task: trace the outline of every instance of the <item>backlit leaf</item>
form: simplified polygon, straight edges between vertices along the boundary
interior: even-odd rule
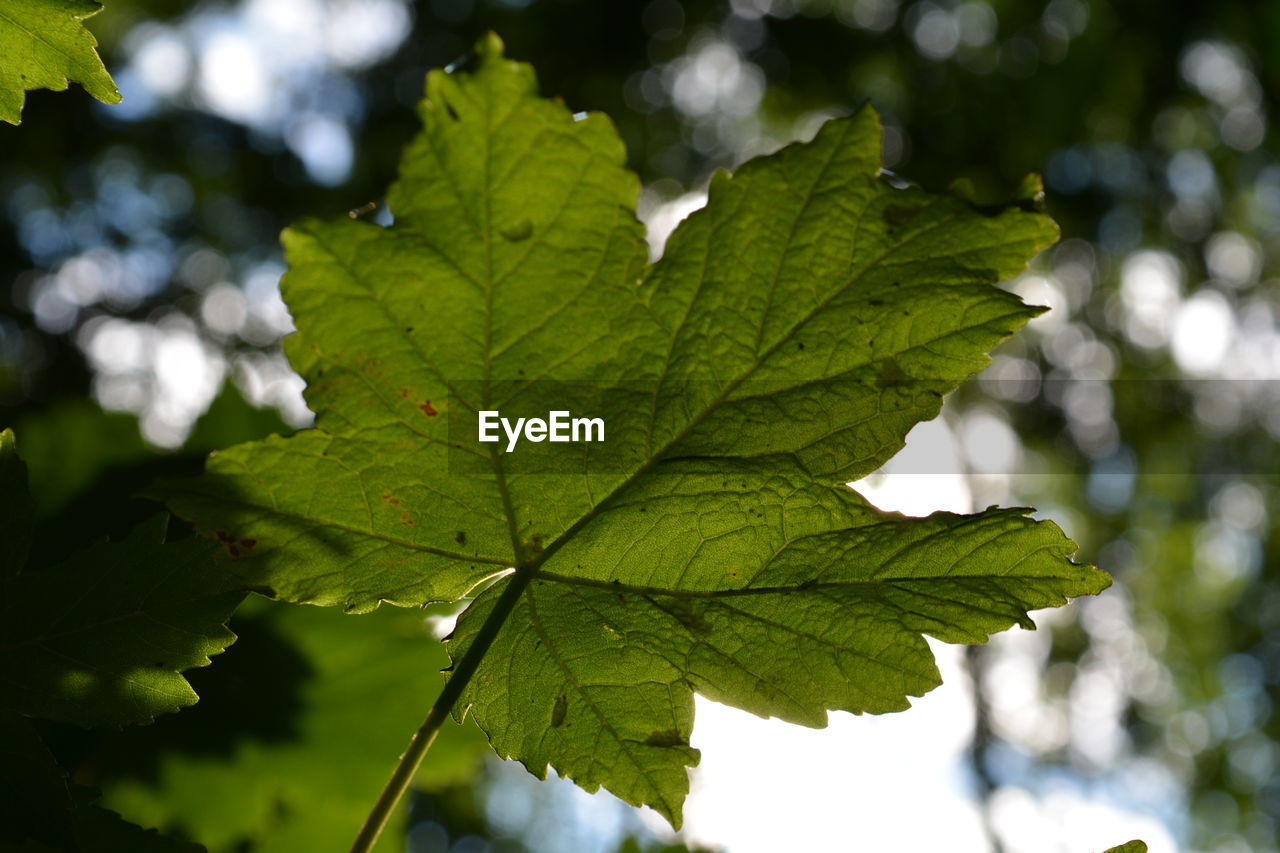
[[[82,22],[103,8],[94,0],[5,0],[0,6],[0,120],[17,125],[20,121],[26,91],[41,88],[63,91],[71,81],[79,83],[97,100],[110,104],[118,103],[121,97],[96,51],[96,41]]]
[[[420,112],[425,129],[409,147],[388,198],[396,223],[388,228],[347,219],[301,223],[283,237],[290,269],[281,286],[298,328],[285,350],[305,380],[317,428],[215,453],[202,479],[166,487],[173,510],[226,543],[254,539],[256,551],[224,555],[249,584],[284,599],[368,611],[383,601],[406,605],[457,598],[501,574],[461,617],[449,653],[460,662],[490,617],[505,620],[454,712],[474,715],[500,754],[521,760],[539,777],[551,766],[591,791],[603,785],[630,803],[651,805],[677,825],[696,751],[690,747],[694,691],[751,711],[821,727],[830,709],[875,713],[900,710],[940,681],[923,636],[975,643],[1014,624],[1032,627],[1028,611],[1105,588],[1107,575],[1070,559],[1076,547],[1052,524],[1015,509],[911,519],[877,510],[843,484],[882,466],[915,423],[937,416],[943,395],[988,363],[986,352],[1040,311],[993,285],[1020,272],[1058,234],[1051,220],[1020,207],[978,208],[963,197],[894,186],[880,171],[881,127],[870,107],[824,126],[814,139],[713,178],[707,207],[682,223],[652,266],[634,210],[638,187],[610,121],[539,97],[531,69],[506,59],[490,36],[473,75],[430,74]],[[604,418],[607,440],[597,444],[530,444],[514,450],[476,440],[478,411],[529,414],[565,410]]]

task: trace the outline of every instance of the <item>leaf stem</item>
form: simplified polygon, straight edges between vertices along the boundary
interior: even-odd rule
[[[465,653],[452,672],[442,691],[413,737],[365,821],[349,853],[370,853],[394,810],[411,783],[423,759],[488,650],[528,584],[537,574],[533,571],[519,569],[506,580],[507,585]]]

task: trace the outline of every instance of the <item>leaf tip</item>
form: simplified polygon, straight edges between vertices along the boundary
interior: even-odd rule
[[[951,194],[973,204],[978,204],[977,190],[972,180],[967,178],[957,178],[951,182],[948,189]]]
[[[1020,183],[1016,195],[1017,200],[1031,203],[1038,206],[1043,204],[1045,193],[1045,189],[1042,176],[1037,173],[1028,173]]]
[[[1142,840],[1135,839],[1121,845],[1107,849],[1104,853],[1148,853],[1148,845]]]
[[[505,54],[505,44],[501,37],[492,31],[488,31],[477,40],[474,49],[482,61],[490,61],[502,59]]]

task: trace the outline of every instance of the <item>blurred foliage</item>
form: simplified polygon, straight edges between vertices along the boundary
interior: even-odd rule
[[[188,475],[199,472],[209,451],[274,433],[287,434],[290,430],[273,409],[251,407],[233,384],[227,384],[197,421],[180,451],[160,455],[142,439],[135,415],[104,411],[90,399],[67,396],[41,410],[19,413],[14,422],[22,456],[29,469],[36,512],[32,566],[51,565],[107,536],[117,540],[158,509],[157,503],[135,496],[158,477]]]
[[[192,676],[202,701],[190,712],[168,717],[148,729],[131,729],[93,744],[94,766],[101,769],[105,804],[142,824],[178,831],[216,851],[238,850],[248,841],[255,851],[328,850],[336,839],[353,839],[369,808],[371,793],[378,791],[440,684],[430,677],[406,678],[406,673],[430,674],[448,664],[440,644],[432,638],[424,612],[384,608],[361,620],[321,608],[285,606],[258,599],[238,614],[233,626],[241,638],[220,664]],[[431,789],[467,782],[475,775],[486,744],[478,729],[451,725],[439,738],[417,782]],[[388,833],[387,849],[395,849],[395,831]]]
[[[1016,428],[1025,477],[975,477],[978,505],[1010,497],[1040,506],[1120,581],[1107,597],[1047,626],[1037,707],[1002,708],[992,690],[992,735],[981,750],[993,789],[1030,788],[1065,771],[1085,780],[1131,779],[1152,761],[1176,781],[1165,804],[1148,804],[1179,830],[1188,849],[1274,851],[1280,803],[1280,600],[1275,453],[1276,274],[1280,243],[1280,173],[1272,118],[1280,107],[1280,5],[1241,0],[1160,4],[1144,0],[781,0],[590,2],[583,0],[424,0],[410,4],[390,47],[357,60],[302,63],[263,78],[285,95],[252,116],[210,88],[204,70],[219,70],[211,16],[247,7],[238,0],[195,5],[184,0],[115,0],[89,23],[125,98],[119,107],[96,106],[82,91],[30,93],[21,128],[1,128],[0,427],[16,423],[45,520],[78,539],[58,518],[98,518],[99,535],[129,524],[130,494],[168,467],[198,466],[198,455],[175,448],[227,374],[254,404],[279,404],[295,427],[306,422],[280,369],[275,342],[286,327],[271,296],[278,229],[301,214],[326,215],[377,202],[417,121],[412,111],[426,68],[461,60],[480,31],[498,30],[513,56],[537,64],[545,88],[577,109],[604,109],[619,124],[652,209],[700,186],[712,170],[811,131],[818,120],[872,98],[886,118],[892,170],[932,186],[962,173],[983,197],[1007,196],[1029,170],[1045,172],[1048,209],[1063,226],[1065,242],[1043,257],[1025,292],[1055,308],[1002,351],[989,374],[956,395],[964,416],[983,411]],[[220,366],[196,383],[181,384],[161,368],[198,353]],[[352,158],[305,156],[314,138],[348,140]],[[139,439],[133,416],[100,413],[97,403],[139,414],[146,438],[170,449],[160,454]],[[96,450],[79,438],[39,445],[48,434],[106,437]],[[994,648],[982,665],[997,675],[1004,650]],[[297,7],[338,10],[337,0]]]

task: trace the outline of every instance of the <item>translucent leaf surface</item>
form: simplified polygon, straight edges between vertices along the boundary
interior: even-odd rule
[[[83,20],[99,12],[102,6],[93,0],[5,0],[0,6],[0,120],[13,124],[19,124],[26,91],[41,88],[64,90],[71,81],[81,84],[93,97],[105,103],[119,103],[120,96],[95,49],[97,42],[83,24]]]
[[[449,652],[456,662],[497,634],[454,711],[475,716],[497,750],[543,776],[550,765],[590,790],[603,785],[629,802],[651,804],[678,826],[690,765],[694,691],[763,714],[820,727],[832,708],[860,713],[901,710],[939,681],[923,635],[970,643],[1015,624],[1031,627],[1028,611],[1105,588],[1107,575],[1071,560],[1075,547],[1056,526],[1016,509],[912,519],[878,511],[844,485],[890,459],[914,424],[937,415],[944,394],[988,363],[986,352],[1039,311],[992,285],[1019,272],[1057,233],[1052,221],[1023,207],[978,208],[959,196],[893,186],[880,171],[881,128],[871,108],[826,124],[814,139],[713,178],[707,207],[683,222],[652,266],[634,210],[638,187],[610,122],[539,97],[531,69],[505,59],[490,37],[472,75],[430,74],[420,112],[425,128],[408,149],[389,199],[396,223],[387,229],[355,221],[307,222],[286,232],[285,294],[299,331],[285,345],[317,417],[317,429],[236,447],[212,456],[204,479],[167,487],[171,507],[223,542],[256,541],[254,554],[226,552],[248,583],[284,599],[367,611],[383,601],[406,605],[457,598],[511,567],[462,615]],[[554,456],[543,443],[518,453],[474,441],[477,412],[568,410],[603,416],[609,440]]]

